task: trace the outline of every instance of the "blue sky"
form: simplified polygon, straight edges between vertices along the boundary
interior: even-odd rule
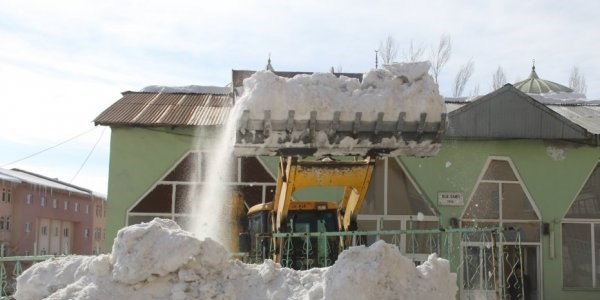
[[[0,0],[0,85],[2,89],[0,127],[0,167],[25,169],[86,187],[101,193],[107,192],[110,130],[93,126],[92,120],[106,108],[119,99],[121,92],[155,84],[180,86],[192,84],[224,86],[229,83],[232,69],[263,69],[269,52],[277,71],[327,71],[333,66],[347,72],[365,72],[374,66],[374,51],[388,35],[394,37],[401,49],[397,60],[402,61],[402,52],[411,42],[428,48],[437,43],[441,34],[450,34],[453,46],[452,57],[440,76],[440,92],[450,97],[452,82],[459,67],[471,58],[475,64],[474,74],[465,90],[467,95],[478,86],[481,95],[490,92],[492,73],[501,65],[510,83],[527,78],[530,71],[532,59],[536,59],[536,71],[543,78],[567,85],[571,69],[576,65],[586,77],[589,99],[600,99],[600,58],[596,50],[600,48],[600,2],[592,1],[276,1],[22,1]],[[81,137],[18,163],[8,164],[84,132]],[[83,164],[95,143],[99,143],[87,162]]]

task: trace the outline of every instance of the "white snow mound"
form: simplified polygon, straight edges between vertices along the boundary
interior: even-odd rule
[[[448,262],[433,255],[422,265],[417,267],[408,259],[402,256],[395,246],[379,241],[369,247],[353,247],[343,253],[332,267],[298,271],[282,267],[269,259],[260,265],[246,264],[230,258],[224,247],[210,239],[198,240],[171,220],[154,219],[150,222],[127,227],[118,232],[111,254],[95,256],[70,256],[48,260],[36,264],[24,272],[17,280],[17,290],[14,296],[18,300],[57,299],[125,299],[129,300],[156,299],[245,299],[249,300],[282,299],[454,299],[457,291],[456,274],[450,273]]]
[[[243,110],[250,110],[250,119],[263,119],[265,110],[270,110],[272,120],[288,120],[288,111],[295,110],[295,120],[309,120],[311,111],[317,111],[317,120],[332,120],[335,111],[340,111],[340,121],[353,121],[357,112],[362,112],[362,121],[373,121],[377,119],[377,113],[384,112],[383,121],[397,121],[400,112],[406,112],[405,121],[418,121],[421,113],[427,113],[427,122],[440,122],[441,114],[446,112],[445,104],[433,79],[428,73],[431,63],[426,62],[400,63],[385,65],[380,69],[374,69],[364,74],[362,82],[357,79],[344,76],[338,77],[331,73],[300,74],[292,78],[281,77],[269,71],[259,71],[244,80],[244,93],[237,101],[236,105],[240,105]]]

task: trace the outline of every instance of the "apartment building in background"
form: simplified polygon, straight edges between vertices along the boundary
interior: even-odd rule
[[[19,169],[0,169],[0,245],[4,250],[3,256],[82,254],[92,254],[104,252],[106,197],[95,193],[90,190],[51,178]]]

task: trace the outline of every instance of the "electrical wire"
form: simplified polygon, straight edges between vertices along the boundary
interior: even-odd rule
[[[2,165],[3,168],[16,163],[30,158],[57,147],[77,138],[86,134],[96,129],[96,127],[76,135],[72,137],[57,144],[34,153],[22,158]]]
[[[90,157],[94,151],[96,147],[99,143],[106,129],[106,127],[103,127],[103,129],[100,135],[95,144],[94,144],[92,148],[85,159],[82,164],[79,168],[76,173],[70,181],[71,182],[68,182],[72,184],[73,182],[79,174],[80,172],[86,164]]]

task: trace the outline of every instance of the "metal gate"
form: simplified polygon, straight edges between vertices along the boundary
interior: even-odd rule
[[[339,232],[314,232],[263,234],[256,239],[263,242],[254,243],[258,248],[244,256],[247,262],[261,263],[264,258],[271,258],[275,250],[270,240],[274,238],[282,239],[281,265],[298,269],[308,269],[314,267],[327,267],[334,263],[327,251],[336,251],[335,241],[341,237],[350,241],[349,246],[367,245],[376,240],[384,240],[388,243],[396,245],[402,254],[412,259],[417,265],[427,260],[429,254],[436,253],[441,257],[449,260],[452,271],[457,273],[460,299],[530,299],[527,295],[527,279],[520,270],[523,260],[523,253],[519,232],[510,228],[491,227],[485,228],[467,228],[369,231]],[[265,255],[265,248],[270,248],[270,254]]]

